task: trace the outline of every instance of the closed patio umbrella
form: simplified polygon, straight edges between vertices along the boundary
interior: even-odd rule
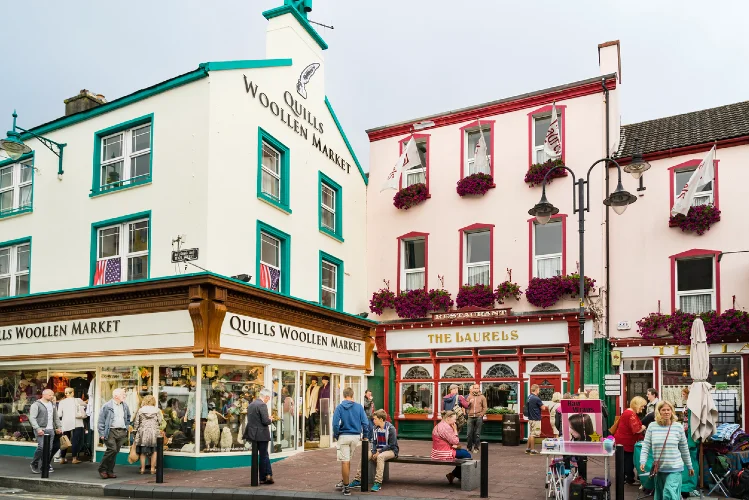
[[[710,391],[713,387],[707,381],[709,373],[709,355],[704,324],[700,318],[696,318],[693,323],[691,333],[690,368],[690,375],[693,381],[691,385],[687,403],[687,407],[691,412],[689,424],[692,439],[696,442],[701,442],[713,435],[717,427],[718,413]]]

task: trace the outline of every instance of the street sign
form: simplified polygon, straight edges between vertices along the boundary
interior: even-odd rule
[[[616,391],[607,389],[606,391],[605,389],[605,395],[608,396],[621,396],[621,394],[620,390],[616,390]]]
[[[192,248],[190,249],[185,249],[176,251],[172,251],[171,256],[171,262],[174,263],[189,261],[198,260],[199,248]]]
[[[604,374],[604,379],[608,381],[609,380],[614,380],[619,381],[620,379],[620,375],[616,374],[606,374],[605,376]]]
[[[621,383],[619,382],[621,381],[605,380],[605,387],[607,388],[620,387]]]

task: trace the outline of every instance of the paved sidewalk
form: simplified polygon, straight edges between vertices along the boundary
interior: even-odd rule
[[[341,494],[333,488],[340,479],[340,466],[336,461],[335,448],[301,453],[272,464],[276,485],[249,488],[250,468],[222,469],[203,471],[165,470],[165,484],[155,485],[155,476],[138,474],[138,467],[118,465],[115,470],[118,479],[102,481],[98,476],[96,463],[55,465],[55,471],[47,481],[30,473],[27,458],[0,457],[0,486],[21,488],[25,490],[96,496],[107,494],[105,486],[110,486],[109,495],[143,496],[149,498],[220,498],[260,497],[287,498],[335,498]],[[524,446],[514,447],[490,445],[489,460],[489,494],[492,499],[540,500],[545,498],[545,460],[543,456],[524,455]],[[451,467],[392,464],[390,472],[390,479],[379,493],[360,493],[361,497],[374,497],[474,499],[479,497],[479,490],[462,492],[458,482],[452,486],[448,485],[445,475]],[[400,440],[401,453],[412,455],[429,455],[432,442]],[[603,476],[602,459],[589,462],[589,478]],[[637,488],[625,486],[625,500],[634,500],[637,496]],[[360,461],[358,453],[352,462],[352,477]],[[614,466],[612,458],[611,462],[612,476]]]

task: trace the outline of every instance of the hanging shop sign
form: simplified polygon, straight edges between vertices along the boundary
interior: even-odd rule
[[[435,321],[472,319],[488,319],[509,316],[511,308],[501,308],[503,309],[464,311],[458,311],[446,313],[432,313],[432,319]]]

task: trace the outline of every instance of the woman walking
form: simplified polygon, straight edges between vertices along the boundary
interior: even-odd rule
[[[441,422],[435,426],[432,434],[433,444],[431,455],[431,460],[441,460],[450,461],[456,459],[471,459],[471,453],[464,449],[460,449],[460,441],[455,428],[456,415],[452,410],[448,410],[443,414]],[[456,477],[460,480],[461,474],[460,466],[456,466],[452,472],[445,475],[451,485]]]
[[[143,398],[140,408],[133,421],[133,429],[136,435],[133,446],[136,446],[136,452],[139,454],[141,463],[140,474],[144,474],[145,470],[147,457],[151,456],[156,451],[157,439],[160,434],[160,429],[163,418],[160,410],[156,405],[156,400],[153,395],[148,395]],[[150,473],[156,474],[156,461],[152,458]]]
[[[58,404],[58,413],[61,419],[63,434],[68,437],[71,443],[71,447],[60,451],[60,464],[67,464],[66,454],[70,448],[72,458],[72,464],[79,464],[78,455],[83,443],[84,429],[84,424],[83,419],[86,415],[86,405],[81,399],[73,397],[75,392],[73,388],[69,387],[64,390],[64,397]]]
[[[629,408],[623,412],[619,420],[616,431],[614,435],[616,443],[623,445],[624,453],[624,465],[625,483],[632,485],[639,485],[639,481],[636,481],[635,467],[634,462],[634,447],[637,442],[642,440],[646,429],[640,420],[638,415],[647,404],[644,398],[638,396],[631,399]]]
[[[655,477],[654,500],[681,500],[682,472],[685,466],[688,470],[691,477],[694,473],[686,436],[682,424],[678,422],[673,405],[665,400],[660,400],[657,405],[655,411],[655,421],[647,429],[640,458],[640,470],[644,472],[649,453],[653,453],[654,463],[653,467],[657,467],[657,473]]]

